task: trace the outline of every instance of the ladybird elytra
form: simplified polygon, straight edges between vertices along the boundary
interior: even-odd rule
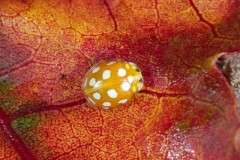
[[[126,103],[130,101],[135,93],[139,92],[143,87],[143,79],[140,68],[136,64],[131,62],[127,62],[119,60],[113,60],[111,61],[102,61],[92,67],[86,74],[83,80],[82,88],[85,96],[87,100],[91,105],[101,107],[106,109],[113,108]]]

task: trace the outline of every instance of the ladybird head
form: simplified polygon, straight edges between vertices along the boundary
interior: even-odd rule
[[[133,92],[137,92],[141,90],[143,86],[143,79],[140,68],[134,63],[130,62],[126,62],[126,69],[128,69],[129,76],[127,78],[129,82],[130,84],[131,82],[132,90]]]

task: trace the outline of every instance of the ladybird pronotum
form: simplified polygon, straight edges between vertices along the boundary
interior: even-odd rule
[[[141,90],[143,86],[143,80],[140,68],[135,64],[131,62],[126,62],[119,60],[112,61],[102,61],[91,68],[86,74],[82,84],[83,92],[88,102],[92,105],[104,108],[114,108],[122,104],[124,104],[130,101],[134,94]]]

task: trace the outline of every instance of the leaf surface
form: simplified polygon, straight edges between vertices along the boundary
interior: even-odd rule
[[[214,64],[217,57],[224,53],[232,53],[240,51],[240,3],[236,0],[163,0],[142,1],[128,0],[95,0],[49,1],[31,0],[27,1],[5,0],[0,2],[0,133],[0,159],[138,159],[240,159],[240,126],[236,108],[236,99],[226,80]],[[145,84],[145,88],[133,98],[132,102],[115,110],[103,110],[88,105],[85,100],[81,88],[82,79],[85,74],[96,62],[108,59],[119,59],[137,63],[142,70]]]

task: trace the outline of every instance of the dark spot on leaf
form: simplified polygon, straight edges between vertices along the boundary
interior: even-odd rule
[[[60,79],[62,80],[66,79],[66,75],[64,74],[60,74]]]
[[[227,79],[230,84],[231,74],[231,69],[229,61],[228,63],[225,56],[221,56],[221,58],[220,56],[216,62],[216,66],[220,69],[223,74]]]

